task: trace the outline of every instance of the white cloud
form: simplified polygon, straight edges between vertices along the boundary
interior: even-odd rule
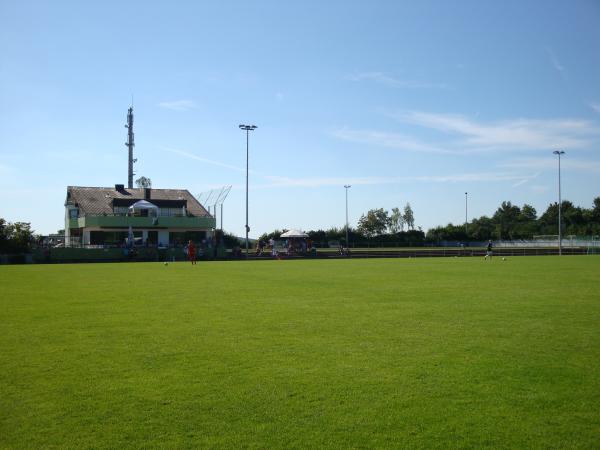
[[[261,186],[264,188],[285,187],[309,187],[311,188],[327,186],[343,186],[344,184],[359,185],[364,185],[387,184],[394,182],[394,178],[378,177],[358,177],[350,178],[324,177],[302,178],[296,178],[281,176],[265,176],[265,178],[271,182],[270,184]]]
[[[522,179],[513,184],[512,187],[518,187],[527,183],[531,180],[529,179]]]
[[[372,71],[374,72],[362,72],[346,76],[346,79],[353,81],[371,81],[391,87],[398,88],[436,88],[440,89],[447,88],[447,85],[440,83],[421,82],[404,80],[393,77],[382,72]]]
[[[516,158],[501,164],[501,167],[515,169],[538,170],[558,170],[558,163],[556,157],[548,156],[549,157],[529,158]],[[561,169],[566,171],[589,172],[600,175],[600,161],[577,159],[570,158],[568,153],[561,158]]]
[[[558,149],[581,149],[589,147],[600,138],[600,127],[591,122],[579,119],[516,119],[487,123],[474,120],[462,115],[429,113],[418,111],[410,111],[398,113],[390,113],[389,116],[404,124],[414,125],[438,132],[428,142],[404,133],[377,130],[342,128],[333,129],[329,134],[341,140],[414,152],[453,154],[465,154],[507,151],[548,151]]]
[[[186,151],[167,147],[161,147],[159,148],[165,151],[183,156],[187,158],[199,161],[208,164],[226,168],[237,171],[245,172],[245,168],[243,168],[232,165],[218,161],[205,158]]]
[[[399,133],[387,132],[375,130],[356,130],[345,127],[335,129],[330,132],[332,136],[345,141],[385,147],[414,152],[437,153],[455,153],[454,151],[430,145],[410,136]]]
[[[560,62],[557,57],[552,48],[548,47],[547,46],[546,51],[550,59],[551,63],[555,70],[556,70],[562,75],[560,76],[564,76],[565,68]]]
[[[498,173],[496,172],[484,173],[476,172],[478,173],[457,174],[453,175],[431,176],[425,176],[407,177],[407,181],[437,182],[435,183],[456,182],[498,182],[507,181],[526,182],[536,178],[539,174],[522,174],[510,172]]]
[[[172,110],[177,111],[188,111],[197,108],[197,104],[192,100],[178,100],[172,101],[162,102],[158,104],[161,107]]]
[[[590,102],[589,105],[595,112],[600,113],[600,103],[596,102]]]
[[[507,150],[541,150],[545,151],[560,148],[570,149],[588,147],[600,134],[600,128],[588,121],[577,119],[515,119],[489,123],[477,122],[462,115],[429,113],[418,111],[408,111],[389,115],[402,122],[412,124],[455,136],[455,140],[448,143],[450,147],[464,153]]]
[[[548,191],[549,189],[549,187],[545,185],[532,185],[530,188],[532,192],[533,192],[537,194],[542,194]]]
[[[451,183],[474,182],[498,182],[511,181],[518,185],[528,182],[537,177],[539,174],[523,174],[507,172],[503,173],[498,173],[494,172],[488,173],[477,172],[473,173],[437,175],[394,177],[356,177],[352,178],[344,177],[325,177],[297,178],[278,176],[266,176],[264,177],[272,182],[269,184],[255,187],[261,188],[302,187],[312,188],[328,186],[343,186],[344,184],[359,185],[376,185],[410,183],[418,182],[425,183]]]

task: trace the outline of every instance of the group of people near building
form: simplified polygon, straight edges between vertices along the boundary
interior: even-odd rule
[[[312,241],[309,239],[300,239],[294,240],[290,239],[286,239],[284,248],[286,249],[288,255],[297,252],[305,252],[312,249]],[[193,241],[191,239],[185,248],[186,250],[187,256],[192,265],[196,265],[196,247]],[[266,246],[264,240],[258,240],[256,247],[256,256],[262,255]],[[271,255],[276,257],[278,254],[275,240],[272,237],[269,241],[269,245],[271,249]],[[485,259],[492,259],[493,251],[492,241],[490,240],[487,245]],[[344,248],[340,243],[339,249],[340,255],[348,256],[350,252],[348,248]],[[241,256],[241,249],[237,248],[239,251],[239,256]]]
[[[264,254],[266,247],[269,247],[273,257],[277,256],[280,251],[284,251],[286,254],[305,253],[311,250],[313,245],[312,241],[310,239],[300,238],[292,238],[284,240],[281,246],[278,246],[278,242],[272,238],[267,243],[261,239],[256,242],[255,252],[256,256],[260,256]]]

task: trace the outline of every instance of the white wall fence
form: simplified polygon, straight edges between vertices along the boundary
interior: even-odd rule
[[[543,240],[523,240],[501,241],[493,241],[494,247],[512,248],[516,247],[518,248],[522,247],[535,248],[547,248],[558,247],[558,239],[545,239]],[[600,239],[582,238],[573,237],[573,238],[566,237],[562,239],[562,248],[589,248],[591,247],[600,248]],[[468,245],[473,246],[478,245],[483,246],[487,245],[486,241],[481,243],[471,243]]]

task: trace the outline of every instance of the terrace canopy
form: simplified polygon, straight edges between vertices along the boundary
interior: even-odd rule
[[[281,234],[281,238],[308,238],[308,234],[305,233],[299,230],[293,229]]]
[[[134,214],[139,211],[153,211],[155,216],[158,216],[159,212],[159,208],[155,205],[145,200],[140,200],[135,203],[129,207],[129,212],[130,214]]]

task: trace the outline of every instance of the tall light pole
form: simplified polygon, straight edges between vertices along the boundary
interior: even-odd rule
[[[467,234],[468,230],[468,192],[465,192],[465,234]]]
[[[346,208],[346,248],[349,248],[349,233],[348,212],[348,189],[351,188],[351,185],[344,185],[345,191],[345,198],[346,204],[345,202]]]
[[[249,237],[248,237],[250,229],[248,223],[248,183],[249,149],[249,131],[254,131],[257,127],[254,125],[248,125],[240,124],[239,128],[246,131],[246,166],[246,223],[245,225],[246,237],[245,241],[246,245],[246,258],[248,257],[249,249]]]
[[[559,198],[558,209],[558,217],[559,239],[558,245],[559,247],[559,255],[562,255],[562,237],[561,214],[561,155],[565,154],[565,151],[553,151],[553,154],[558,155],[558,194]]]

